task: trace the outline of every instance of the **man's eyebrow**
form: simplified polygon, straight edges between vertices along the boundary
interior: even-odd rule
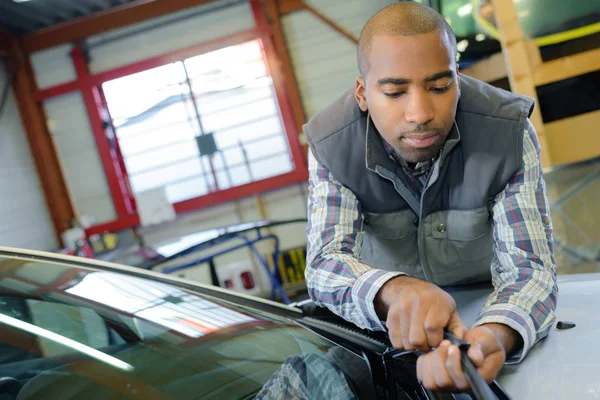
[[[425,78],[423,82],[433,82],[440,79],[445,78],[450,78],[450,79],[454,78],[454,71],[450,70],[449,70],[437,73]]]
[[[403,85],[408,84],[412,82],[410,79],[402,78],[382,78],[377,81],[378,85],[392,84],[395,85]]]

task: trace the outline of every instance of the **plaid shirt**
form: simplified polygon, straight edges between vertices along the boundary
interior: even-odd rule
[[[554,320],[558,289],[556,283],[556,267],[553,250],[552,228],[541,165],[539,143],[534,129],[528,121],[524,137],[523,166],[506,185],[505,190],[498,194],[492,211],[493,217],[494,255],[491,267],[493,290],[481,312],[475,325],[487,323],[500,323],[511,327],[523,337],[524,347],[506,362],[520,362],[531,347],[548,333]],[[309,220],[307,228],[308,244],[306,279],[309,292],[313,300],[360,327],[375,330],[386,330],[375,311],[374,300],[379,289],[390,279],[403,273],[372,269],[360,261],[363,232],[363,218],[360,202],[350,190],[339,183],[309,152]],[[416,172],[403,164],[405,171],[414,184],[412,189],[420,194],[426,182],[426,175],[419,164]],[[388,153],[395,158],[393,151],[388,144]]]

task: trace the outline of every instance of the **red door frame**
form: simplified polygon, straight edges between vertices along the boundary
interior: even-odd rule
[[[130,187],[128,175],[117,143],[115,148],[110,148],[104,127],[103,114],[106,110],[101,85],[105,82],[164,65],[173,62],[219,49],[253,40],[260,39],[268,70],[272,78],[275,92],[294,165],[292,172],[175,203],[174,208],[177,214],[191,211],[305,181],[308,176],[306,161],[301,147],[289,97],[286,90],[283,72],[273,44],[272,33],[259,0],[249,0],[256,27],[220,38],[98,73],[90,73],[85,54],[77,44],[71,53],[77,76],[76,80],[35,92],[35,98],[39,102],[75,91],[81,91],[107,180],[117,216],[116,220],[96,225],[85,230],[88,235],[111,232],[134,227],[141,223],[136,210],[134,197]]]

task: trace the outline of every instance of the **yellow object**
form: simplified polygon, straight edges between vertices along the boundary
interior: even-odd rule
[[[600,21],[589,25],[537,38],[533,39],[536,45],[540,47],[556,44],[575,39],[591,35],[600,31]],[[473,17],[479,25],[488,35],[497,40],[500,41],[500,35],[496,27],[491,23],[480,15],[479,11],[479,0],[471,0],[473,5]]]

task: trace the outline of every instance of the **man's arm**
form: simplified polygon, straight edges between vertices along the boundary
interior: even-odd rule
[[[360,203],[352,191],[340,184],[327,169],[320,165],[309,150],[309,197],[308,208],[306,280],[309,294],[314,302],[331,310],[338,315],[362,328],[374,330],[385,330],[376,312],[374,305],[375,296],[386,282],[402,273],[385,271],[373,269],[358,260],[357,256],[360,252],[362,241],[363,219]]]
[[[554,320],[558,291],[556,280],[556,267],[553,250],[552,227],[541,164],[539,143],[534,128],[528,120],[524,140],[523,165],[507,185],[504,191],[497,196],[493,210],[494,227],[495,255],[492,267],[492,279],[495,289],[488,299],[475,325],[498,324],[509,327],[521,336],[522,346],[509,355],[507,362],[512,363],[521,361],[531,347],[538,341],[546,336]]]
[[[492,265],[492,276],[494,288],[474,327],[465,334],[465,339],[472,344],[467,354],[487,382],[494,380],[505,362],[512,363],[520,361],[535,342],[546,336],[553,322],[558,290],[556,283],[556,267],[553,254],[552,231],[541,165],[539,144],[533,128],[529,122],[524,137],[523,166],[510,181],[503,192],[497,196],[493,212],[494,222],[495,256]],[[462,370],[459,349],[445,340],[435,351],[419,357],[417,364],[417,375],[425,387],[431,390],[468,390],[468,384]]]

